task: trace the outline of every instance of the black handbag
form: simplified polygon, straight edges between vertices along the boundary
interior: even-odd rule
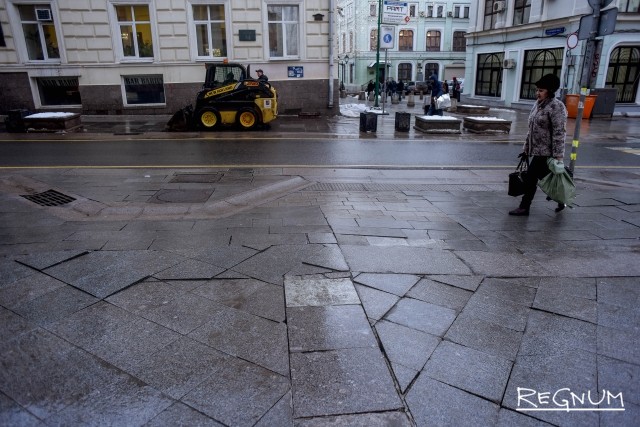
[[[515,197],[519,196],[524,194],[525,190],[525,183],[524,181],[528,166],[528,156],[522,155],[520,161],[517,166],[515,171],[509,174],[508,189],[508,195]]]

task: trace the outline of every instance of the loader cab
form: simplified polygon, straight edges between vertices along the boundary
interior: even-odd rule
[[[246,79],[248,75],[247,70],[240,64],[224,64],[207,64],[207,69],[205,81],[203,85],[203,89],[213,89],[242,81]]]

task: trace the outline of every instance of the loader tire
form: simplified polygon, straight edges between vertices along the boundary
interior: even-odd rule
[[[220,114],[215,109],[209,108],[204,108],[199,111],[197,115],[197,123],[199,128],[203,130],[213,130],[217,128],[220,124]]]
[[[259,125],[260,121],[259,122],[258,114],[252,109],[246,108],[239,111],[236,118],[236,121],[239,127],[244,130],[250,130],[255,128]]]

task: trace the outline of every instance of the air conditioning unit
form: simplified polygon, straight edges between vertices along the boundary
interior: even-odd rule
[[[450,11],[448,13],[447,11],[447,16],[449,17],[453,17],[453,13],[454,12]]]
[[[498,13],[504,12],[506,8],[506,1],[495,1],[493,5],[493,12]]]
[[[503,68],[506,69],[511,69],[515,68],[516,64],[514,59],[505,59],[503,62]]]
[[[37,21],[52,21],[51,13],[50,9],[35,9],[36,17]]]
[[[419,16],[424,18],[426,16],[426,12],[424,11],[420,11],[419,14]]]

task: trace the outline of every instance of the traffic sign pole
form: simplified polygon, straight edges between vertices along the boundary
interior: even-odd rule
[[[378,8],[377,35],[376,58],[376,70],[375,77],[376,75],[375,90],[375,98],[374,107],[376,108],[380,107],[378,102],[380,87],[379,65],[380,57],[381,26],[382,10],[382,0],[378,0]],[[385,71],[386,69],[386,61],[385,63]]]

